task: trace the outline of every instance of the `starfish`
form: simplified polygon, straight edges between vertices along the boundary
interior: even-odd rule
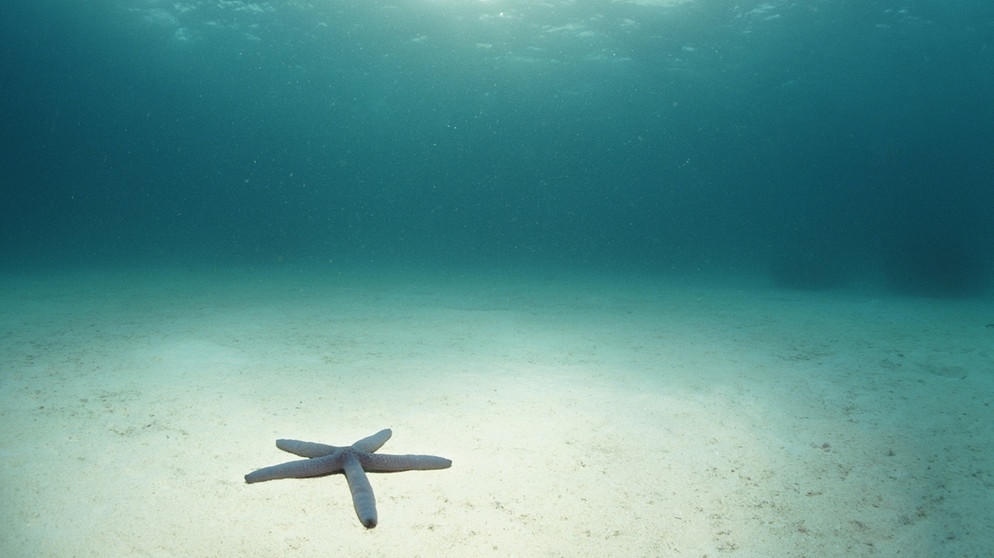
[[[247,484],[283,478],[306,478],[344,472],[352,495],[355,510],[361,523],[368,529],[377,526],[377,514],[374,495],[366,472],[396,472],[400,471],[445,469],[451,466],[451,460],[432,455],[391,455],[374,453],[390,439],[393,432],[389,429],[385,429],[373,435],[359,440],[347,448],[296,440],[278,439],[275,445],[280,449],[308,459],[293,461],[256,470],[244,476]]]

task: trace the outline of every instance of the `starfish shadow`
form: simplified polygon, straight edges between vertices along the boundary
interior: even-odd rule
[[[347,447],[340,447],[296,440],[280,439],[275,442],[279,449],[307,458],[267,467],[251,472],[244,477],[247,484],[286,478],[307,478],[344,472],[352,495],[355,510],[361,523],[368,529],[377,526],[377,515],[374,494],[366,472],[397,472],[401,471],[445,469],[451,466],[451,460],[437,456],[423,455],[402,455],[374,454],[391,438],[392,430],[385,429],[373,435],[362,439]]]

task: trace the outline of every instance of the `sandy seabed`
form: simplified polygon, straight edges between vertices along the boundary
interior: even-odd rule
[[[0,310],[0,556],[778,556],[987,556],[994,541],[994,299],[938,300],[893,297],[881,292],[801,292],[619,276],[299,273],[238,270],[209,273],[135,270],[2,278]],[[245,485],[244,473],[294,458],[274,447],[275,438],[294,438],[344,446],[389,426],[395,433],[380,452],[437,454],[454,460],[449,470],[370,474],[379,509],[379,526],[369,531],[359,525],[343,475]]]

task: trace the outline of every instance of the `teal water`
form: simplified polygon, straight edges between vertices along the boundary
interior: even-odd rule
[[[4,86],[3,192],[0,257],[8,265],[56,269],[85,265],[307,265],[552,266],[565,269],[755,275],[789,287],[822,288],[878,279],[907,294],[970,296],[990,286],[994,157],[990,149],[992,8],[985,3],[789,2],[429,2],[63,2],[14,2],[2,17]]]

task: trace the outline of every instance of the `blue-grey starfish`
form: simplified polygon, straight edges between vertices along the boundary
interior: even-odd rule
[[[378,522],[374,495],[366,472],[394,472],[412,470],[424,470],[443,469],[451,466],[451,459],[427,455],[390,455],[373,453],[388,441],[392,434],[391,429],[385,429],[375,434],[362,439],[347,447],[340,447],[296,440],[278,439],[275,444],[279,449],[307,458],[263,468],[245,475],[246,484],[278,479],[315,477],[344,472],[352,495],[355,510],[362,524],[367,528],[374,528]]]

